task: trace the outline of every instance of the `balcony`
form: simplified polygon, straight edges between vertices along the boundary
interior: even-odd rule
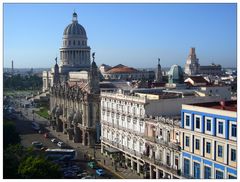
[[[121,151],[127,152],[135,156],[140,157],[143,155],[139,152],[135,150],[131,149],[130,148],[116,142],[110,140],[104,137],[102,137],[101,140],[107,143],[112,145],[117,148],[123,150]]]
[[[180,147],[180,143],[166,142],[168,141],[165,141],[162,137],[161,139],[159,138],[154,137],[144,136],[145,139],[153,143],[154,143],[166,146],[167,147],[172,148],[178,151],[182,150],[181,149]]]
[[[172,173],[172,174],[177,176],[181,176],[181,171],[174,168],[169,164],[163,163],[164,162],[159,159],[156,159],[153,157],[150,158],[150,156],[145,154],[141,156],[143,157],[142,158],[147,161],[151,163],[153,163],[158,166],[164,170],[170,172],[168,173]]]

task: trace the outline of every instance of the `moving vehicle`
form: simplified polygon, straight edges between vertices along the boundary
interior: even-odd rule
[[[33,129],[37,131],[40,130],[40,127],[38,123],[34,122],[32,122],[32,125],[31,125]]]
[[[58,143],[57,139],[56,138],[52,138],[51,141],[53,143]]]
[[[89,175],[87,176],[80,178],[82,179],[95,179],[91,176]]]
[[[61,142],[59,142],[57,143],[58,147],[63,148],[66,146],[65,143]]]
[[[70,160],[72,160],[76,159],[77,154],[76,150],[72,149],[49,149],[45,150],[45,153],[47,157],[55,158],[59,159],[64,157],[62,156],[68,156],[66,157]]]
[[[92,161],[90,162],[88,162],[88,167],[92,168],[92,169],[96,168],[96,163]]]
[[[100,168],[96,170],[96,174],[99,176],[104,176],[105,175],[105,171],[102,169]]]
[[[34,147],[39,148],[39,149],[43,147],[43,144],[41,142],[37,141],[33,141],[32,144]]]
[[[45,133],[44,136],[45,138],[49,138],[49,133]]]

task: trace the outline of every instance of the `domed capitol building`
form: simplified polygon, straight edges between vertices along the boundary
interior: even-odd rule
[[[90,58],[90,48],[87,43],[87,35],[83,26],[78,23],[77,13],[73,12],[72,23],[65,28],[63,34],[63,43],[60,49],[60,64],[57,63],[57,57],[55,66],[49,71],[43,71],[43,92],[49,92],[50,96],[50,117],[51,126],[58,132],[62,132],[68,136],[69,140],[73,140],[74,142],[89,146],[94,144],[100,141],[100,123],[99,114],[100,100],[99,96],[100,92],[99,85],[99,72],[96,64],[94,60],[95,56],[95,53],[92,54],[92,64]]]

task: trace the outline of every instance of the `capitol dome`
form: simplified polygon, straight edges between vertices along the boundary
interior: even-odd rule
[[[74,12],[73,15],[72,23],[67,26],[64,31],[63,35],[66,36],[76,36],[87,37],[86,32],[83,26],[78,23],[77,17],[77,13]]]

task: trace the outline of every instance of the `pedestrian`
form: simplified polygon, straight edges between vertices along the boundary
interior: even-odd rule
[[[105,159],[103,160],[104,164],[104,166],[106,162]]]

